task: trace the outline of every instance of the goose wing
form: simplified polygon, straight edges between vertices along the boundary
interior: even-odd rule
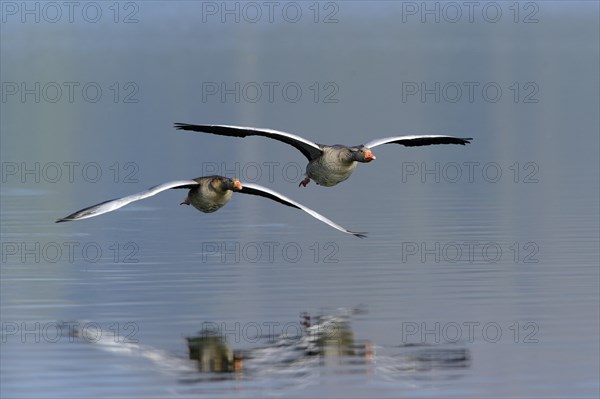
[[[373,140],[364,144],[365,147],[372,148],[384,144],[394,143],[410,147],[415,146],[421,146],[441,144],[457,144],[464,145],[470,143],[471,138],[460,138],[442,135],[411,135],[409,136],[401,136],[382,138]]]
[[[361,238],[365,238],[367,233],[361,232],[353,232],[339,225],[315,211],[277,192],[256,184],[246,183],[242,183],[242,187],[240,193],[256,195],[271,199],[282,204],[302,210],[317,219],[344,233],[351,234]]]
[[[97,216],[106,213],[116,210],[132,202],[144,199],[155,195],[163,191],[174,188],[191,188],[199,184],[193,180],[179,180],[177,181],[173,181],[154,186],[145,191],[123,197],[110,200],[85,208],[65,217],[57,220],[56,223],[84,219]]]
[[[201,132],[234,137],[261,136],[266,137],[286,143],[296,148],[310,161],[318,157],[323,153],[320,145],[304,138],[290,133],[269,129],[261,129],[249,127],[245,127],[224,125],[198,125],[182,123],[175,123],[175,128],[179,130],[183,130]]]

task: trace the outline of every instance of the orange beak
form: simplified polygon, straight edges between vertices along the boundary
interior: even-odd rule
[[[368,160],[375,160],[376,158],[373,154],[371,150],[366,150],[365,153],[365,159]]]
[[[238,190],[241,190],[243,188],[241,182],[239,180],[235,180],[233,184],[233,187]]]

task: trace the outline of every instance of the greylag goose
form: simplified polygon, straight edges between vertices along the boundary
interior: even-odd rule
[[[200,211],[206,213],[211,213],[220,209],[231,199],[233,192],[261,196],[291,207],[302,210],[317,219],[342,232],[354,235],[361,238],[366,237],[366,233],[354,232],[346,229],[313,210],[279,193],[259,185],[248,183],[242,183],[237,179],[228,178],[220,176],[207,176],[189,180],[179,180],[169,182],[152,187],[145,191],[127,196],[106,201],[83,209],[57,220],[56,223],[77,220],[93,217],[116,210],[132,202],[147,198],[169,189],[189,189],[188,194],[181,204],[191,205]]]
[[[423,146],[437,144],[457,144],[464,145],[471,142],[472,138],[460,138],[442,135],[419,135],[390,137],[371,140],[365,144],[356,146],[334,145],[327,145],[319,144],[290,133],[269,129],[223,125],[199,125],[180,123],[176,123],[175,128],[181,130],[201,132],[233,137],[262,136],[283,142],[297,148],[309,161],[306,170],[306,178],[300,182],[299,186],[306,187],[312,178],[317,184],[328,187],[333,186],[349,178],[356,167],[358,162],[367,163],[376,159],[371,149],[379,145],[394,143],[410,147],[415,146]]]

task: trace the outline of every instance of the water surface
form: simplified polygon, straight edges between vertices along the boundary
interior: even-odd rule
[[[398,3],[380,2],[366,10],[363,3],[320,3],[317,24],[309,3],[300,3],[303,17],[295,24],[278,17],[254,23],[204,15],[201,2],[120,3],[119,23],[107,4],[97,24],[80,17],[51,23],[7,15],[2,27],[2,178],[1,203],[2,396],[7,397],[230,397],[234,396],[319,397],[518,397],[598,397],[599,306],[598,5],[592,2],[529,3],[535,8],[521,8],[516,23],[511,3],[501,2],[502,18],[493,24],[478,15],[475,21],[422,20]],[[357,144],[379,136],[422,133],[474,137],[472,145],[413,148],[383,146],[376,149],[377,161],[359,167],[349,181],[332,188],[296,187],[306,160],[293,148],[261,138],[235,139],[174,131],[173,122],[238,124],[287,130],[319,142]],[[142,190],[162,182],[214,173],[226,174],[271,187],[315,209],[348,228],[370,233],[364,240],[342,234],[297,211],[260,198],[238,195],[217,214],[204,214],[178,204],[186,193],[173,190],[98,218],[57,225],[54,220],[93,203]],[[300,314],[339,316],[353,312],[347,323],[356,344],[372,343],[373,357],[326,355],[286,361],[295,352],[276,346],[283,334],[302,333]],[[197,362],[188,359],[186,340],[208,325],[223,328],[231,350],[259,351],[247,370],[234,374],[199,373]],[[102,328],[100,336],[91,342],[68,334],[64,322],[79,328]],[[66,94],[53,103],[52,83],[77,82],[72,102]],[[33,94],[5,94],[24,82],[27,89],[40,82],[39,103]],[[502,89],[502,97],[493,102],[479,90],[486,85]],[[99,86],[103,95],[94,103],[78,89]],[[477,86],[473,101],[450,90]],[[281,91],[284,86],[303,90],[299,100]],[[256,101],[255,88],[275,88],[271,102],[266,91]],[[407,94],[424,83],[434,94]],[[223,84],[234,94],[209,93]],[[138,22],[123,24],[128,15]]]

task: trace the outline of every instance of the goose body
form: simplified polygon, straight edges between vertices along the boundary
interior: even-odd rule
[[[212,213],[217,211],[229,202],[233,195],[234,190],[241,191],[241,185],[239,180],[230,182],[226,179],[214,176],[196,178],[197,185],[190,188],[188,194],[181,204],[191,205],[198,210],[204,213]]]
[[[344,233],[351,234],[361,238],[365,237],[367,233],[353,232],[339,225],[315,211],[275,191],[259,185],[248,183],[242,183],[237,179],[228,178],[220,176],[207,176],[189,180],[178,180],[151,187],[146,191],[107,201],[82,209],[56,221],[57,223],[85,219],[93,217],[116,210],[130,203],[153,196],[163,191],[171,189],[189,189],[188,194],[180,205],[190,205],[204,213],[214,213],[229,202],[235,191],[244,194],[255,195],[267,198],[287,206],[302,210],[313,217]]]
[[[322,146],[322,155],[310,161],[306,168],[306,175],[308,179],[312,179],[320,185],[328,187],[333,186],[348,179],[357,167],[358,163],[354,158],[352,152],[344,146],[340,145]]]
[[[368,163],[376,159],[371,149],[379,145],[394,143],[410,147],[443,144],[455,144],[464,145],[470,143],[471,138],[463,138],[441,135],[427,135],[395,136],[372,140],[364,144],[356,146],[334,145],[325,145],[316,143],[294,134],[270,129],[264,129],[227,125],[200,125],[180,123],[176,123],[175,128],[180,130],[200,132],[233,137],[261,136],[283,142],[296,148],[307,158],[309,162],[306,168],[306,178],[300,182],[300,186],[305,186],[313,179],[318,185],[333,186],[348,179],[355,169],[358,163]]]

